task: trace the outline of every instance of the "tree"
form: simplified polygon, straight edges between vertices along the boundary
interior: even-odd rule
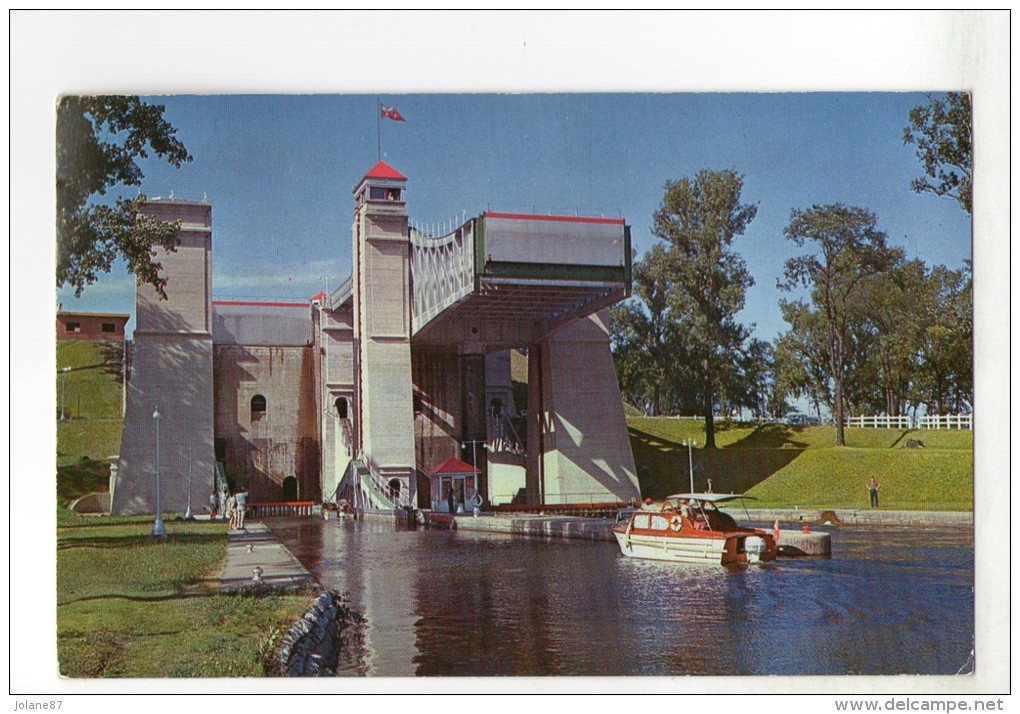
[[[969,261],[961,271],[953,271],[941,265],[933,268],[927,278],[924,291],[923,319],[924,323],[920,353],[919,397],[926,405],[929,413],[957,413],[973,408],[973,347],[972,278]]]
[[[914,388],[918,372],[917,355],[920,349],[925,317],[925,266],[921,260],[904,261],[902,250],[896,249],[894,256],[895,263],[890,270],[877,274],[862,282],[860,303],[863,328],[873,334],[870,360],[874,377],[868,380],[871,386],[865,403],[875,413],[882,412],[890,416],[900,416],[906,413],[910,403],[917,403]]]
[[[810,400],[819,416],[821,404],[832,405],[828,332],[824,316],[802,300],[790,301],[780,299],[779,304],[783,319],[791,326],[788,331],[776,338],[773,350],[774,376],[774,400],[777,406],[785,407],[789,398],[804,397]]]
[[[177,224],[161,222],[140,212],[147,197],[117,198],[112,202],[97,200],[116,186],[140,186],[144,175],[136,160],[148,158],[150,152],[177,168],[193,159],[175,137],[176,131],[163,117],[164,106],[144,104],[135,96],[61,97],[58,103],[56,135],[57,254],[56,286],[73,286],[77,297],[119,258],[126,262],[128,270],[140,280],[153,286],[164,299],[166,279],[160,275],[161,265],[154,260],[153,245],[173,252],[179,243]]]
[[[972,214],[972,121],[971,98],[968,93],[949,92],[944,101],[929,96],[929,104],[915,107],[909,113],[909,126],[905,128],[903,140],[905,144],[916,144],[916,153],[924,168],[925,176],[912,181],[911,187],[916,193],[931,192],[938,196],[948,196],[958,201],[965,211]]]
[[[622,391],[627,400],[648,415],[659,415],[665,409],[673,413],[683,410],[683,395],[676,389],[685,363],[680,354],[683,348],[680,326],[671,311],[669,296],[672,288],[668,279],[666,254],[662,245],[654,245],[644,257],[633,266],[633,288],[635,300],[616,306],[610,311],[610,329],[616,368]]]
[[[741,348],[748,336],[748,330],[736,322],[735,316],[743,308],[747,288],[754,284],[742,258],[729,248],[735,237],[742,234],[757,212],[757,205],[739,202],[744,178],[734,170],[713,171],[701,169],[693,180],[667,181],[661,205],[653,217],[653,235],[665,242],[664,261],[672,288],[669,292],[670,311],[682,327],[688,363],[697,376],[691,385],[699,390],[701,410],[705,418],[706,448],[714,448],[714,410],[718,385],[730,383],[729,374],[738,362]]]
[[[810,289],[812,302],[824,317],[833,400],[833,412],[836,428],[836,445],[845,446],[844,428],[845,386],[852,354],[851,343],[857,310],[858,289],[864,280],[891,267],[896,254],[886,247],[886,234],[877,228],[875,215],[863,209],[834,204],[823,206],[816,205],[806,210],[794,209],[784,234],[800,248],[812,243],[812,252],[786,261],[783,280],[778,281],[779,289],[790,291],[800,286]]]

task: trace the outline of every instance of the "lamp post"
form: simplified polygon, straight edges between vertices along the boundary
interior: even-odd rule
[[[476,447],[479,440],[472,439],[470,442],[472,450],[472,467],[476,473],[474,474],[475,486],[475,493],[479,495],[480,489],[480,478],[481,474],[477,468]],[[462,444],[463,448],[466,448],[468,441]]]
[[[185,520],[195,520],[192,508],[192,474],[193,470],[192,447],[189,443],[189,461],[188,484],[188,498],[187,507],[185,515]]]
[[[61,411],[59,421],[65,421],[65,389],[66,375],[72,368],[68,366],[66,366],[61,369]]]
[[[153,413],[156,429],[156,515],[152,531],[152,535],[156,537],[166,536],[166,531],[162,520],[160,494],[160,422],[161,416],[157,408]]]
[[[697,443],[692,439],[689,438],[684,440],[683,444],[688,447],[689,459],[690,492],[694,494],[693,464],[692,457],[692,447]]]

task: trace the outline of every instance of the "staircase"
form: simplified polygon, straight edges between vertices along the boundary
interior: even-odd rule
[[[351,460],[337,490],[337,498],[347,499],[357,510],[394,511],[414,508],[408,493],[393,494],[384,476],[364,457]]]

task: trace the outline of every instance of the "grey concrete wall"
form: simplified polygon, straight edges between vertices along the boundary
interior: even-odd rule
[[[291,475],[298,479],[298,500],[317,500],[321,497],[319,437],[319,400],[316,393],[312,347],[215,346],[215,429],[217,437],[224,439],[226,448],[225,471],[235,485],[248,485],[251,502],[283,500],[284,479]],[[266,397],[266,412],[261,415],[251,413],[251,400],[256,394]]]
[[[485,372],[486,402],[487,406],[492,404],[493,399],[499,399],[503,406],[505,413],[512,415],[517,414],[517,408],[514,402],[510,358],[510,350],[503,350],[486,355]]]
[[[510,504],[517,495],[519,490],[526,486],[525,467],[521,458],[515,455],[504,452],[487,455],[488,481],[488,492],[489,502],[493,505]]]
[[[528,468],[529,498],[541,497],[544,503],[568,503],[604,499],[626,501],[641,496],[611,353],[608,331],[608,310],[567,325],[547,341],[532,347],[529,356]]]
[[[347,399],[348,419],[352,420],[355,412],[354,389],[353,320],[350,302],[335,311],[324,309],[318,313],[318,324],[319,332],[316,347],[321,347],[320,356],[322,373],[319,378],[323,406],[321,428],[322,467],[321,472],[323,499],[332,499],[340,480],[352,457],[353,444],[348,444],[343,438],[338,415],[334,405],[337,398]]]
[[[152,287],[141,283],[136,289],[136,322],[131,376],[112,507],[113,514],[146,514],[155,512],[156,428],[152,414],[157,408],[160,414],[160,453],[161,509],[170,512],[184,512],[187,506],[189,462],[192,471],[192,508],[201,508],[207,503],[214,479],[215,459],[213,444],[213,369],[211,327],[211,270],[212,210],[210,205],[170,201],[147,204],[146,212],[163,220],[181,220],[180,245],[172,254],[157,248],[157,258],[167,279],[167,300],[161,300]]]
[[[313,336],[310,306],[301,304],[288,305],[280,304],[233,303],[219,302],[212,305],[213,325],[213,339],[215,344],[258,346],[308,346]]]
[[[156,428],[153,413],[157,408],[160,414],[160,440],[161,506],[164,512],[184,512],[187,506],[188,492],[189,446],[192,472],[192,509],[202,509],[207,503],[214,482],[212,345],[210,337],[201,338],[176,335],[145,335],[136,333],[133,360],[133,376],[128,385],[127,404],[112,509],[116,516],[155,513]]]
[[[356,217],[353,240],[355,271],[353,294],[355,316],[356,363],[360,366],[355,375],[358,396],[356,420],[362,448],[366,456],[388,478],[393,476],[402,482],[402,492],[413,495],[417,485],[415,475],[415,448],[412,397],[410,330],[409,240],[407,236],[407,217],[401,206],[368,204],[362,206]]]
[[[484,224],[486,257],[490,260],[498,262],[609,266],[615,267],[623,265],[625,260],[624,220],[611,220],[562,217],[498,217],[506,214],[486,214]]]

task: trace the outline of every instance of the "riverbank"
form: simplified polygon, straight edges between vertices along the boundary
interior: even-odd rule
[[[257,677],[273,673],[276,646],[283,633],[307,611],[311,592],[285,593],[265,588],[245,588],[229,594],[220,592],[228,547],[227,527],[223,522],[185,521],[176,515],[165,519],[166,539],[151,537],[151,517],[112,518],[87,518],[68,513],[61,516],[57,533],[57,653],[60,675],[71,677]]]
[[[691,470],[684,441],[691,440],[697,445],[692,451],[694,490],[706,490],[709,478],[716,492],[744,493],[757,498],[759,507],[779,509],[812,508],[866,511],[869,502],[866,484],[873,475],[880,482],[882,507],[903,512],[938,511],[969,513],[973,511],[973,434],[970,430],[954,431],[847,428],[846,446],[834,447],[835,428],[716,422],[716,449],[705,449],[704,421],[661,418],[627,418],[636,468],[642,494],[657,499],[673,493],[690,491]]]

